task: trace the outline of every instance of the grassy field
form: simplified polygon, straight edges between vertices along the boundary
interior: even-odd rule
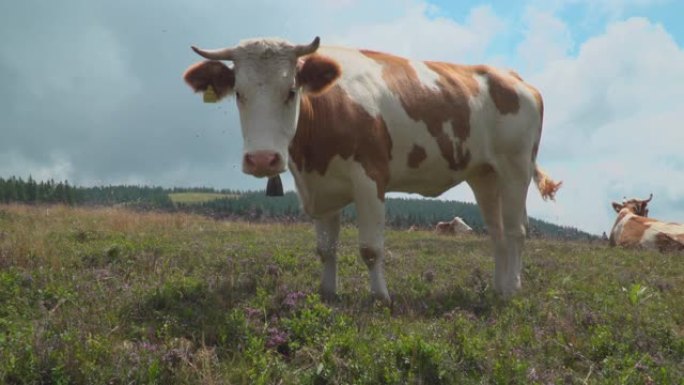
[[[201,203],[219,199],[228,198],[236,198],[238,195],[230,194],[217,193],[191,192],[185,192],[183,193],[172,193],[168,194],[170,199],[174,203]]]
[[[526,246],[523,291],[510,301],[502,301],[492,291],[488,240],[479,237],[441,238],[427,232],[388,232],[386,274],[394,303],[390,309],[370,301],[366,269],[357,256],[356,228],[343,227],[340,252],[340,299],[334,304],[321,303],[316,294],[321,264],[313,253],[314,234],[310,225],[262,225],[215,221],[197,216],[130,212],[123,209],[89,209],[50,207],[0,206],[0,383],[11,384],[505,384],[684,384],[684,257],[608,248],[604,245],[531,240]]]

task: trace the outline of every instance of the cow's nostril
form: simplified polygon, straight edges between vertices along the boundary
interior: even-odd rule
[[[253,156],[251,154],[247,154],[244,156],[244,160],[247,165],[254,166],[255,164]]]
[[[280,162],[280,158],[279,154],[275,153],[277,154],[273,154],[272,158],[269,163],[270,168],[271,167],[274,167],[278,165]]]

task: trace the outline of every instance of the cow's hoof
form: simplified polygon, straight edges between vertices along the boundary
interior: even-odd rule
[[[520,289],[513,286],[509,286],[511,287],[507,287],[496,289],[495,291],[499,296],[501,298],[505,300],[507,300],[513,297],[519,290]]]
[[[321,290],[320,295],[322,301],[328,303],[335,303],[339,301],[339,299],[338,295],[334,292],[327,291]]]
[[[392,302],[391,298],[388,294],[384,293],[374,293],[373,296],[375,302],[379,303],[384,306],[391,308],[392,308]]]

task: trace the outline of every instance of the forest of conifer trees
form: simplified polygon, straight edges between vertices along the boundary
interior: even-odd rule
[[[128,185],[117,185],[86,187],[72,186],[66,181],[35,181],[31,176],[26,180],[12,176],[6,179],[0,177],[0,202],[5,203],[81,205],[92,206],[125,206],[133,209],[196,213],[218,219],[238,219],[256,221],[283,221],[290,222],[309,221],[308,217],[301,211],[298,199],[294,192],[287,192],[283,197],[267,197],[263,191],[250,191],[218,190],[208,187],[184,188],[169,188]],[[386,203],[386,221],[388,226],[400,229],[416,226],[425,229],[432,229],[436,222],[450,220],[458,215],[477,232],[484,233],[486,230],[477,205],[470,203],[432,199],[387,198]],[[534,236],[541,236],[566,239],[592,239],[597,238],[576,228],[561,226],[532,218],[530,218],[530,233]],[[169,194],[196,193],[222,194],[226,197],[203,202],[189,203],[174,202]],[[342,220],[346,223],[354,223],[356,216],[354,206],[350,205],[342,211]]]

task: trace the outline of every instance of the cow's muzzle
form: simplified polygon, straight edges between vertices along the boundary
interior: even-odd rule
[[[285,164],[281,156],[277,152],[271,151],[264,150],[260,151],[254,151],[245,154],[243,160],[243,171],[244,173],[258,177],[270,177],[275,176],[285,171]]]

